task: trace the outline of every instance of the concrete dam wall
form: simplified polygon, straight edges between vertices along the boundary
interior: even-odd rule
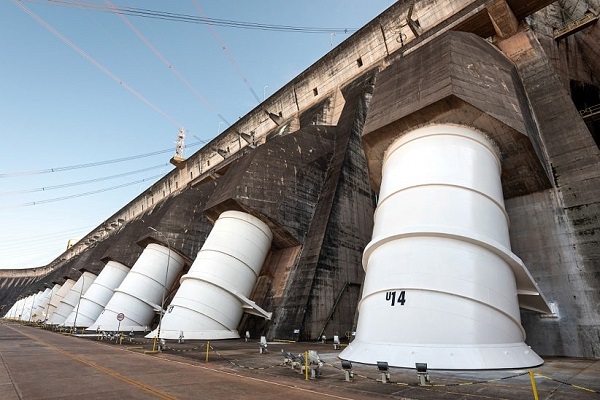
[[[115,284],[101,286],[102,302],[80,289],[79,296],[112,319],[121,311],[125,316],[123,329],[145,330],[154,336],[164,307],[164,337],[233,338],[246,331],[272,339],[309,340],[337,335],[353,340],[341,357],[372,364],[381,350],[394,354],[391,365],[415,365],[407,353],[424,348],[435,349],[437,368],[501,368],[538,365],[540,356],[600,357],[600,209],[600,116],[593,112],[600,103],[599,1],[420,0],[399,1],[265,101],[50,263],[37,269],[0,271],[0,305],[4,317],[34,322],[47,320],[59,296],[75,297],[67,292],[85,274],[98,277],[108,264],[127,277],[95,279]],[[71,315],[67,323],[97,330],[102,313],[96,321]],[[126,321],[135,313],[136,323]]]

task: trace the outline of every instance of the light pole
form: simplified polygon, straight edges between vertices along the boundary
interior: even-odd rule
[[[154,339],[153,347],[153,351],[157,350],[156,349],[156,342],[160,339],[160,335],[162,320],[164,313],[164,304],[166,295],[168,278],[168,274],[171,255],[171,250],[170,245],[166,237],[159,231],[152,227],[149,227],[149,229],[155,232],[159,235],[163,237],[168,248],[168,256],[163,291],[161,305],[159,317],[159,321],[157,329],[157,333]]]
[[[32,296],[31,306],[29,312],[28,324],[31,324],[32,315],[34,310],[33,309],[34,303],[35,305],[36,296],[34,293]]]
[[[26,297],[23,298],[23,303],[21,313],[19,315],[19,320],[23,321],[22,320],[22,318],[24,313],[26,301]]]
[[[81,302],[85,279],[84,278],[84,273],[82,273],[81,277],[82,281],[82,285],[80,289],[79,300],[76,308],[76,312],[73,324],[73,332],[77,333],[76,332],[77,326],[76,328],[76,323],[78,315],[79,307]],[[73,268],[70,268],[74,271],[79,272]]]
[[[52,300],[55,293],[54,292],[53,287],[49,287],[51,290],[50,298],[46,307],[45,315],[43,323],[44,325],[44,329],[47,325],[48,317],[49,307],[50,309],[50,304]]]

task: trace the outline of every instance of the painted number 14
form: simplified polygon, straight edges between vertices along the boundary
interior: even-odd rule
[[[395,291],[388,291],[390,292],[386,292],[386,301],[391,301],[391,306],[395,306],[396,302],[400,304],[402,306],[404,305],[406,301],[405,296],[405,291],[401,291],[398,293]],[[399,295],[396,297],[397,293]]]

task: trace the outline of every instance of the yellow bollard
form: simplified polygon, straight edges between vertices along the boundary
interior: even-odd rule
[[[153,339],[153,343],[152,352],[155,352],[156,350],[157,338],[156,335]]]
[[[539,400],[536,383],[534,378],[534,374],[532,370],[530,370],[529,373],[532,387],[534,398],[534,400]]]
[[[209,357],[210,343],[211,342],[207,341],[206,346],[206,356],[205,360],[208,364],[209,360]]]
[[[304,355],[305,363],[305,380],[309,380],[309,374],[308,369],[309,371],[308,365],[309,367],[308,358],[308,351],[305,351]]]
[[[119,344],[122,345],[122,342],[123,336],[122,332],[120,333]]]

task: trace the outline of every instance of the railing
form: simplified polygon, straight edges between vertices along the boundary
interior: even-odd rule
[[[591,25],[597,21],[599,17],[591,13],[586,13],[584,16],[578,19],[571,20],[561,27],[554,30],[554,39],[558,40],[581,30]]]
[[[596,104],[598,105],[591,106],[579,111],[580,116],[581,116],[584,121],[590,120],[594,120],[600,117],[600,104]]]

